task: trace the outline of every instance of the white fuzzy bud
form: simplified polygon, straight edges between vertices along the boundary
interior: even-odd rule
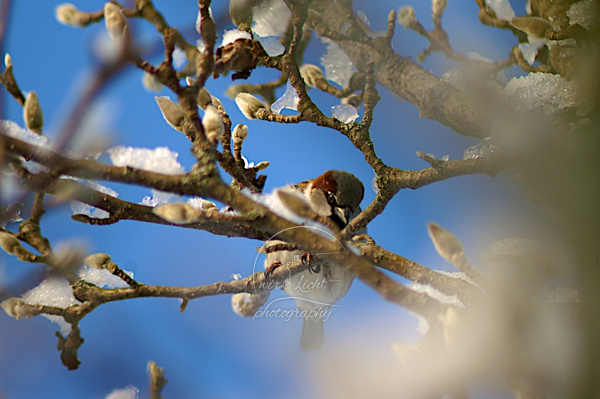
[[[242,124],[237,124],[239,125],[236,125],[232,133],[232,137],[233,139],[234,145],[241,144],[247,138],[248,134],[248,128],[247,126]]]
[[[260,171],[266,169],[270,164],[270,162],[268,161],[263,161],[259,163],[253,168],[257,171]]]
[[[236,27],[239,27],[245,25],[248,27],[252,24],[253,9],[254,2],[246,0],[231,0],[229,7],[229,13],[232,21]]]
[[[232,297],[232,308],[235,313],[243,317],[253,317],[260,308],[267,300],[269,296],[269,292],[264,293],[256,294],[241,293],[235,294]]]
[[[217,209],[217,205],[216,204],[212,202],[207,200],[201,199],[200,201],[202,209],[203,210],[208,211],[213,209]]]
[[[71,242],[59,243],[55,251],[57,267],[57,269],[67,275],[74,272],[83,262],[85,254],[85,249],[81,243]]]
[[[204,87],[199,90],[197,98],[197,102],[198,106],[202,109],[204,109],[209,105],[212,103],[212,98],[208,90]],[[186,80],[187,85],[190,86],[194,85],[195,81],[192,77],[187,77]]]
[[[77,9],[76,6],[70,3],[65,3],[56,7],[55,12],[56,19],[62,24],[69,26],[80,27],[83,22],[83,18],[84,14]]]
[[[4,59],[4,63],[6,68],[8,68],[12,67],[12,59],[9,53],[6,53]]]
[[[517,17],[510,20],[510,23],[516,28],[535,38],[545,38],[546,31],[553,30],[553,26],[548,20],[538,17],[524,16],[526,17]]]
[[[432,10],[434,15],[441,15],[445,10],[447,6],[448,1],[446,0],[432,0]]]
[[[200,108],[204,109],[209,105],[212,103],[212,98],[209,92],[206,88],[205,89],[204,87],[199,90],[197,99],[198,105]]]
[[[224,126],[222,118],[220,114],[214,106],[211,105],[206,107],[202,122],[205,132],[207,138],[214,143],[220,139],[224,132]]]
[[[244,84],[236,84],[229,87],[227,89],[225,92],[225,95],[230,98],[234,98],[240,93],[246,92],[250,92],[254,87],[254,85],[246,83],[242,83]]]
[[[23,116],[26,127],[30,130],[36,132],[41,132],[43,125],[43,116],[41,107],[36,93],[32,91],[28,93],[25,103],[23,107]]]
[[[301,66],[300,71],[301,76],[304,80],[309,86],[315,87],[319,81],[325,81],[322,70],[318,66],[311,64],[305,64]]]
[[[294,213],[303,217],[307,217],[313,213],[312,209],[305,199],[305,197],[299,193],[287,191],[286,189],[280,189],[275,192],[278,198],[284,205],[288,209]]]
[[[428,231],[431,239],[439,255],[447,261],[456,265],[464,256],[464,249],[462,244],[458,238],[451,233],[435,223],[428,223]]]
[[[166,221],[177,224],[185,224],[192,223],[198,220],[200,215],[199,211],[186,203],[178,202],[173,203],[166,203],[153,208],[153,213]]]
[[[244,311],[247,309],[245,305],[247,301],[246,302],[246,298],[250,295],[246,293],[237,293],[232,296],[231,302],[233,311],[237,314],[243,317],[250,317],[254,315],[252,314],[248,314]]]
[[[409,28],[409,27],[417,22],[416,15],[414,8],[411,6],[405,6],[398,10],[398,23],[404,26],[405,29]]]
[[[0,307],[2,307],[8,316],[15,318],[16,320],[20,320],[24,318],[28,318],[28,315],[24,314],[23,309],[25,305],[24,301],[16,297],[12,297],[5,300],[0,303]]]
[[[168,96],[160,97],[156,96],[155,99],[159,107],[164,118],[170,126],[177,130],[184,124],[186,119],[185,114],[182,107],[178,104],[170,100]]]
[[[397,19],[397,11],[395,10],[391,10],[388,14],[388,23],[394,23]]]
[[[439,317],[442,321],[443,333],[443,338],[445,343],[448,348],[451,348],[456,343],[457,334],[460,324],[460,320],[458,315],[454,307],[448,305],[445,315]]]
[[[155,75],[145,72],[143,76],[142,82],[143,86],[147,91],[156,92],[158,92],[157,93],[161,91],[163,87],[162,83],[159,81]]]
[[[241,93],[236,96],[235,101],[243,115],[250,119],[256,119],[256,114],[258,110],[262,109],[266,109],[265,104],[253,95],[246,93]]]
[[[148,362],[147,366],[147,370],[151,380],[152,382],[160,380],[164,381],[165,384],[167,380],[164,380],[164,369],[158,366],[155,362],[151,360],[151,361]]]
[[[111,39],[115,40],[119,40],[123,38],[123,33],[124,29],[127,24],[127,20],[123,14],[121,8],[116,4],[111,2],[107,2],[104,6],[104,15],[105,25]]]
[[[0,232],[0,247],[7,253],[12,254],[16,254],[17,248],[21,247],[20,241],[16,237],[9,233],[5,232]]]
[[[109,263],[112,263],[111,258],[108,254],[104,253],[97,253],[88,256],[83,259],[83,264],[96,269],[102,269],[106,268]]]
[[[224,113],[225,113],[225,110],[220,99],[215,96],[212,96],[211,94],[211,103],[219,112]]]

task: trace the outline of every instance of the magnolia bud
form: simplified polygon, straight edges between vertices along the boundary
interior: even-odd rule
[[[262,109],[266,109],[264,103],[254,96],[250,94],[246,93],[241,93],[236,96],[235,101],[238,106],[240,110],[247,118],[252,120],[256,118],[256,114],[258,110]]]
[[[105,269],[107,264],[111,263],[111,258],[108,254],[104,253],[97,253],[88,256],[83,259],[83,264],[96,269]]]
[[[159,92],[162,90],[163,86],[162,84],[155,75],[145,72],[142,79],[143,87],[148,91]]]
[[[254,294],[242,293],[234,294],[232,297],[232,308],[235,313],[243,317],[250,317],[254,316],[259,309],[267,301],[269,296],[269,292],[264,293],[258,293]]]
[[[0,232],[0,247],[7,253],[12,254],[16,254],[17,248],[21,247],[20,241],[16,237],[9,233],[5,232]]]
[[[16,320],[20,320],[25,317],[27,319],[27,315],[23,314],[23,307],[25,306],[25,302],[21,299],[14,297],[5,300],[0,303],[0,307],[2,307],[8,316],[15,318]]]
[[[214,203],[210,201],[202,199],[200,199],[201,209],[207,211],[214,209],[217,209],[217,205]]]
[[[455,308],[451,306],[448,306],[445,315],[439,317],[442,321],[443,333],[443,338],[445,343],[448,348],[451,348],[455,344],[457,336],[457,331],[460,325],[460,321],[459,317]]]
[[[211,95],[211,104],[220,112],[225,113],[225,110],[220,99],[216,97]]]
[[[198,106],[202,109],[204,109],[209,105],[212,103],[212,98],[208,90],[204,87],[199,90],[197,98],[197,102]],[[193,78],[187,76],[186,81],[187,85],[190,86],[194,85],[195,81]]]
[[[447,0],[432,0],[432,6],[433,14],[436,15],[441,15],[445,10],[447,6]]]
[[[43,116],[40,104],[36,93],[32,91],[28,93],[25,103],[23,107],[23,116],[26,127],[30,130],[34,132],[41,132],[43,125]]]
[[[212,103],[212,98],[209,92],[206,88],[205,89],[204,87],[199,90],[197,99],[198,105],[200,108],[204,109],[209,105]]]
[[[431,239],[439,255],[452,264],[456,264],[458,260],[464,257],[464,249],[462,244],[458,238],[451,233],[435,223],[428,223],[428,231]]]
[[[6,53],[4,58],[4,62],[5,66],[7,69],[11,67],[12,67],[12,59],[9,53]]]
[[[207,138],[214,143],[218,141],[224,132],[224,126],[222,118],[220,114],[214,106],[210,105],[206,107],[202,122],[205,132]]]
[[[231,301],[233,311],[237,314],[243,317],[249,317],[254,314],[247,314],[245,305],[249,300],[249,294],[245,293],[237,293],[232,296]],[[248,301],[247,299],[248,296]]]
[[[246,83],[242,83],[244,84],[238,84],[232,85],[226,89],[225,94],[227,97],[231,98],[235,98],[239,93],[246,92],[250,92],[254,87],[254,85]]]
[[[300,69],[301,76],[307,84],[313,87],[317,86],[318,82],[325,81],[322,70],[318,66],[311,64],[304,64]]]
[[[229,12],[231,20],[237,28],[244,24],[249,27],[252,23],[253,12],[252,9],[256,2],[247,0],[230,0]]]
[[[514,18],[510,21],[513,26],[531,36],[538,38],[545,38],[545,34],[547,30],[553,30],[553,25],[548,21],[542,18],[526,16],[527,17],[518,17]]]
[[[58,244],[55,251],[56,261],[55,269],[66,275],[69,275],[79,268],[83,261],[85,253],[85,249],[82,243],[72,242],[64,242]]]
[[[200,214],[199,211],[186,203],[178,202],[173,203],[166,203],[153,208],[153,213],[166,221],[177,224],[185,224],[192,223],[198,220]]]
[[[62,24],[69,26],[80,27],[84,21],[83,20],[83,14],[74,5],[69,3],[65,3],[60,5],[56,7],[55,12],[56,19]]]
[[[123,30],[127,24],[127,20],[123,14],[121,8],[116,4],[111,2],[107,2],[104,7],[104,15],[105,25],[111,39],[115,40],[119,40],[123,38]]]
[[[417,23],[416,15],[413,7],[411,6],[404,6],[399,10],[398,15],[398,23],[404,26],[405,29],[409,28],[413,24]]]
[[[185,114],[182,107],[178,104],[170,100],[168,96],[160,97],[156,96],[155,99],[159,107],[164,118],[170,126],[177,130],[183,125],[186,119]]]
[[[239,125],[236,125],[232,133],[232,137],[233,139],[234,145],[241,145],[248,135],[248,128],[247,126],[242,124],[237,124]]]
[[[397,11],[395,10],[391,10],[388,14],[388,23],[394,23],[397,19]]]
[[[260,171],[266,169],[270,164],[270,162],[268,161],[263,161],[259,163],[253,168],[257,171]]]
[[[286,191],[282,189],[275,191],[278,198],[284,205],[287,208],[294,213],[301,216],[306,217],[310,217],[314,212],[310,206],[306,201],[300,194]]]
[[[150,360],[147,365],[147,368],[148,372],[151,376],[156,375],[161,375],[161,377],[164,373],[164,372],[163,368],[159,367],[153,360]]]

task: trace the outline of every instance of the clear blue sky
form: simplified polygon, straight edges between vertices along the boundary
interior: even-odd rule
[[[323,386],[318,374],[337,360],[346,364],[329,384],[356,384],[365,367],[373,373],[395,361],[391,348],[393,342],[411,343],[417,341],[416,320],[404,310],[387,303],[357,280],[325,326],[325,348],[319,353],[303,353],[299,347],[301,320],[244,319],[232,313],[229,295],[192,301],[182,315],[176,299],[141,299],[103,305],[82,321],[81,328],[85,342],[79,352],[81,368],[70,372],[61,364],[54,334],[57,326],[40,317],[17,322],[0,311],[0,394],[7,398],[102,398],[114,388],[136,385],[144,398],[147,393],[146,363],[152,359],[165,369],[169,382],[163,394],[171,398],[199,397],[298,398],[318,395]],[[516,236],[536,237],[542,216],[528,202],[527,193],[513,189],[513,176],[507,171],[495,179],[485,176],[460,177],[415,191],[400,192],[382,215],[369,226],[369,232],[381,246],[432,268],[452,270],[434,251],[426,232],[426,222],[435,221],[462,238],[472,263],[482,265],[485,249],[496,240]],[[73,238],[83,238],[91,252],[106,252],[124,269],[133,271],[139,281],[149,284],[195,286],[231,279],[232,274],[250,275],[260,242],[244,239],[213,236],[205,232],[126,221],[102,228],[72,222],[70,208],[64,205],[49,209],[42,222],[42,232],[53,244]],[[23,91],[37,91],[44,113],[49,137],[59,130],[79,88],[95,63],[90,47],[104,28],[103,24],[80,30],[64,26],[53,19],[57,1],[14,0],[5,50],[11,54],[17,80]],[[288,126],[245,120],[232,100],[222,94],[231,80],[224,78],[207,83],[210,92],[220,98],[234,123],[247,123],[251,132],[244,145],[244,154],[251,162],[270,161],[266,190],[316,176],[329,169],[343,169],[354,173],[367,186],[363,208],[375,197],[370,185],[373,174],[360,153],[341,134],[305,123]],[[459,136],[438,123],[419,117],[416,108],[407,102],[399,103],[382,87],[371,133],[377,152],[386,163],[404,169],[421,169],[429,166],[416,155],[416,151],[461,159],[463,150],[476,141]],[[167,146],[180,153],[180,161],[188,170],[193,162],[186,137],[166,125],[151,94],[142,89],[141,72],[130,66],[105,92],[100,101],[113,145],[148,147]],[[515,41],[511,34],[478,25],[476,2],[450,1],[444,22],[457,52],[474,51],[493,59],[505,58]],[[198,2],[157,0],[155,4],[170,24],[193,34]],[[384,29],[388,11],[409,2],[355,0],[355,10],[364,10],[375,29]],[[415,57],[427,45],[423,39],[398,27],[393,44],[398,53]],[[0,277],[10,284],[40,266],[21,264],[3,254],[0,258]],[[22,125],[21,107],[3,91],[3,119],[11,119]],[[122,199],[138,203],[150,190],[112,185]],[[455,65],[436,53],[423,66],[438,75]],[[413,1],[418,17],[430,28],[430,2]],[[315,40],[306,61],[317,64],[324,47]],[[135,28],[145,40],[158,38],[147,25],[137,20]],[[77,6],[89,11],[101,9],[103,1],[76,2]],[[263,83],[275,75],[270,72],[256,71],[250,81]],[[317,103],[327,109],[336,101],[313,91]],[[512,1],[517,14],[523,14],[525,1]],[[225,12],[225,2],[215,2],[215,15]]]

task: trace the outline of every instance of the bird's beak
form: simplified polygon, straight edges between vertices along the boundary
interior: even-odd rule
[[[349,222],[351,219],[353,213],[351,208],[349,207],[339,208],[341,207],[336,207],[335,206],[334,211],[336,215],[342,223],[344,225],[339,227],[342,228],[342,229],[347,226]]]

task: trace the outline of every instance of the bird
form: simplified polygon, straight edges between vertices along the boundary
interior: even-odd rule
[[[303,253],[301,259],[309,261],[309,269],[289,278],[283,288],[287,295],[295,299],[298,309],[303,316],[303,325],[300,345],[302,349],[308,351],[321,349],[324,339],[323,314],[347,293],[355,277],[352,271],[342,265],[330,262],[323,265],[310,264],[315,255]],[[360,204],[364,195],[364,187],[360,180],[350,173],[340,170],[330,170],[314,179],[304,181],[298,184],[284,187],[287,192],[300,195],[315,213],[327,219],[341,230],[347,226],[349,222],[361,212]],[[265,244],[266,255],[265,266],[267,277],[275,268],[298,259],[297,251],[285,250],[277,250],[276,244],[286,244],[279,240],[271,240]],[[326,254],[318,254],[318,258],[326,257]]]

